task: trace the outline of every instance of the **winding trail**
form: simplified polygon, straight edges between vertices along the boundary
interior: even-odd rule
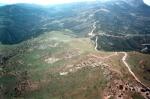
[[[96,28],[96,22],[94,22],[94,24],[92,26],[93,28],[90,33],[87,34],[90,36],[91,36],[91,38],[95,36],[96,37],[95,42],[95,50],[98,51],[97,49],[98,47],[98,42],[97,44],[98,38],[98,36],[97,36],[93,33]]]
[[[93,37],[94,36],[95,36],[93,33],[96,28],[96,22],[94,22],[93,27],[93,28],[89,34],[88,32],[88,35]]]
[[[98,36],[96,36],[95,45],[96,43],[95,48],[96,52],[97,51],[98,45]]]
[[[135,79],[136,81],[142,84],[142,83],[136,76],[133,72],[130,67],[126,61],[126,60],[128,56],[129,55],[125,52],[120,52],[124,54],[123,58],[122,56],[122,61],[124,64],[128,69],[128,70]]]
[[[122,56],[122,61],[127,68],[130,73],[138,83],[142,84],[141,85],[149,90],[150,90],[150,88],[148,87],[139,80],[139,79],[134,73],[131,69],[129,65],[126,61],[126,60],[128,56],[129,55],[125,52],[120,52],[124,54],[123,58]]]
[[[149,90],[150,90],[150,88],[148,87],[139,80],[139,79],[134,73],[131,69],[128,63],[126,62],[128,55],[126,52],[119,52],[125,55],[122,57],[122,61],[127,68],[130,73],[138,83],[142,84],[141,85]],[[96,37],[95,42],[96,46],[95,44],[95,50],[98,51],[97,46],[98,48],[98,41],[97,43],[98,39],[98,36],[97,36],[93,33],[96,28],[96,22],[94,22],[93,27],[93,28],[90,33],[88,33],[89,36],[94,37],[95,36]],[[109,58],[115,55],[119,55],[118,54],[116,51],[115,54],[110,55],[106,57],[102,57],[104,58],[100,57],[94,55],[94,57],[105,59]],[[113,35],[109,35],[107,36],[111,36]],[[104,35],[106,34],[101,34]],[[117,37],[119,36],[114,36]]]
[[[127,68],[130,73],[138,83],[142,84],[141,85],[149,90],[150,90],[150,88],[148,87],[139,80],[139,79],[134,73],[131,69],[128,63],[126,62],[128,55],[126,52],[119,52],[123,54],[124,54],[124,55],[121,60],[122,60],[122,61]],[[95,42],[96,46],[95,44],[95,50],[98,51],[97,46],[98,48],[98,41],[97,43],[98,39],[98,36],[93,33],[96,28],[96,22],[94,22],[93,27],[93,28],[90,33],[88,33],[89,36],[94,37],[95,36],[96,37]],[[119,55],[118,54],[116,51],[115,54],[110,55],[106,57],[104,57],[101,59],[106,59],[111,57],[115,55]],[[96,57],[100,58],[102,57],[100,57],[93,55]],[[106,34],[101,34],[104,35],[108,35]],[[111,36],[113,35],[109,35],[107,36]],[[115,36],[113,37],[117,37],[119,36]]]
[[[102,60],[107,59],[108,59],[114,56],[118,55],[118,53],[116,52],[112,54],[104,57],[102,57],[95,55],[90,55],[92,56],[99,59],[104,59]]]

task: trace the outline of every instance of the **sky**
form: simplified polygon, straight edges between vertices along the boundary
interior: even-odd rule
[[[0,0],[0,3],[10,4],[19,3],[32,3],[45,5],[50,4],[58,4],[67,3],[74,2],[87,1],[95,1],[93,0]]]
[[[145,3],[150,6],[150,0],[143,0],[144,2]]]
[[[8,4],[21,3],[32,3],[45,5],[50,4],[58,4],[67,3],[74,2],[87,1],[96,1],[94,0],[0,0],[0,3]],[[150,0],[143,0],[146,4],[150,6]]]

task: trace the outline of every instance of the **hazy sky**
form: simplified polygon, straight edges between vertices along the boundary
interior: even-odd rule
[[[146,4],[150,5],[150,0],[143,0]]]
[[[55,4],[66,3],[73,2],[86,1],[96,1],[94,0],[0,0],[0,3],[5,3],[9,4],[18,3],[30,3],[43,4],[43,5],[46,4]],[[149,5],[150,5],[150,0],[144,0],[145,3]]]
[[[93,0],[0,0],[0,3],[5,3],[9,4],[16,3],[30,3],[43,4],[55,4],[66,3],[73,2],[86,1],[95,1]]]

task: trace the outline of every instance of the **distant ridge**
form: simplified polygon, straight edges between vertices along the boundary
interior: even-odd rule
[[[150,43],[150,39],[148,35],[150,34],[150,20],[149,22],[150,14],[150,7],[144,4],[142,0],[112,0],[105,3],[99,2],[103,0],[97,0],[96,2],[88,3],[83,2],[81,3],[74,3],[61,5],[49,6],[46,7],[38,5],[30,4],[16,4],[0,7],[0,41],[4,44],[14,44],[19,43],[25,40],[38,36],[43,33],[53,31],[57,31],[67,29],[73,32],[77,36],[81,37],[82,36],[87,36],[94,22],[96,21],[96,26],[97,28],[92,32],[99,36],[98,43],[98,49],[103,48],[101,49],[108,50],[141,50],[141,44],[146,43]]]

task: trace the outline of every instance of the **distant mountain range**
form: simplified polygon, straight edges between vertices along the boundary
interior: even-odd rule
[[[87,36],[92,27],[93,23],[96,22],[96,29],[94,33],[99,36],[99,49],[110,50],[115,50],[117,49],[122,50],[126,50],[141,49],[141,44],[150,42],[150,39],[148,35],[150,35],[150,7],[144,4],[142,0],[112,0],[105,2],[100,2],[102,0],[88,3],[84,2],[80,3],[64,4],[57,6],[58,5],[52,6],[42,6],[30,4],[18,4],[2,6],[0,8],[0,41],[4,44],[15,44],[33,37],[39,36],[41,34],[45,32],[56,30],[60,30],[67,29],[71,31],[79,37],[83,36]],[[99,35],[101,34],[108,34],[106,35]],[[114,36],[121,36],[118,38]]]

